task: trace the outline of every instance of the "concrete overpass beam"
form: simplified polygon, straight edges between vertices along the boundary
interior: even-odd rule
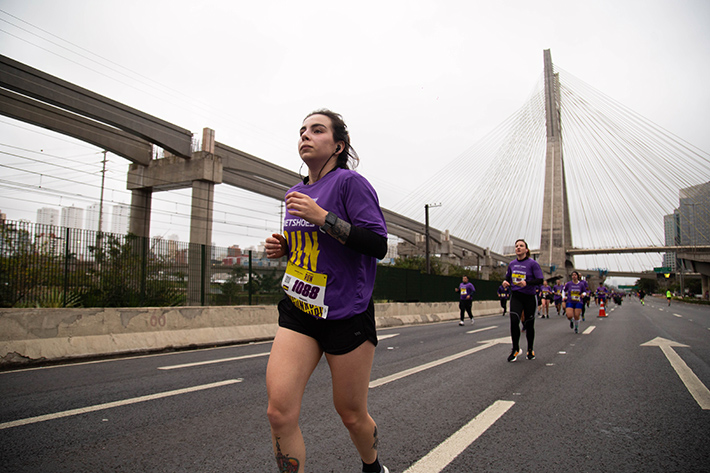
[[[149,165],[152,153],[152,144],[123,131],[40,102],[20,95],[4,89],[0,89],[0,114],[69,136],[97,146],[125,158],[134,163]]]
[[[103,96],[33,68],[0,54],[0,86],[55,106],[113,126],[133,135],[155,144],[179,156],[191,158],[192,132]]]

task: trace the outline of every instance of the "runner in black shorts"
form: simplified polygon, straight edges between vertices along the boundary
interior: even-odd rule
[[[377,263],[387,253],[387,228],[376,192],[365,178],[350,169],[358,160],[342,117],[328,110],[320,110],[305,117],[300,132],[297,151],[308,168],[308,176],[289,190],[285,197],[286,211],[283,234],[273,234],[264,241],[268,258],[287,257],[288,263],[282,282],[286,297],[279,305],[279,326],[271,350],[266,373],[268,404],[267,414],[271,429],[272,444],[279,472],[305,472],[306,447],[299,423],[301,405],[308,380],[324,354],[331,371],[334,408],[340,416],[361,459],[363,472],[388,473],[388,469],[380,463],[378,452],[379,438],[377,426],[368,411],[367,403],[371,370],[376,344],[374,305],[372,299]]]
[[[318,342],[324,352],[333,355],[340,355],[350,352],[366,341],[370,341],[376,347],[378,343],[376,332],[374,305],[371,299],[366,311],[346,319],[329,321],[315,318],[294,306],[290,299],[286,297],[278,303],[279,315],[278,325],[313,338]]]

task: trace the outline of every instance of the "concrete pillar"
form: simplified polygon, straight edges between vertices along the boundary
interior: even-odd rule
[[[215,154],[215,131],[209,128],[204,128],[203,130],[202,147],[201,151],[211,154]]]
[[[480,279],[486,280],[490,280],[490,276],[493,265],[493,261],[490,255],[490,251],[488,248],[484,250],[484,255],[481,263],[480,270],[481,270]]]
[[[210,263],[212,251],[212,226],[214,191],[214,183],[209,181],[197,180],[192,182],[192,194],[190,240],[190,245],[188,265],[188,305],[203,305],[209,292],[210,276]]]
[[[132,189],[131,209],[130,213],[129,228],[129,232],[140,237],[149,237],[150,229],[152,194],[151,188]]]

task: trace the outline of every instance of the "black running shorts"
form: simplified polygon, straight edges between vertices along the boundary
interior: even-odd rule
[[[349,318],[336,320],[320,319],[306,313],[295,307],[289,298],[285,297],[278,303],[279,319],[279,326],[308,336],[316,340],[325,353],[336,355],[346,354],[357,348],[366,341],[371,341],[376,347],[378,342],[376,332],[374,305],[371,299],[365,312],[353,316]]]

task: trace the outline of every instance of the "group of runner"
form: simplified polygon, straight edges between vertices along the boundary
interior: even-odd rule
[[[615,294],[601,283],[595,291],[591,290],[588,284],[577,271],[572,271],[570,281],[562,285],[559,279],[554,279],[554,285],[550,287],[550,281],[545,280],[539,264],[531,258],[526,242],[521,239],[515,245],[516,259],[509,264],[504,280],[498,289],[498,294],[504,317],[508,312],[506,303],[510,300],[511,335],[513,347],[508,358],[509,363],[515,361],[521,352],[519,342],[520,334],[525,331],[527,342],[527,360],[535,359],[534,347],[534,321],[538,313],[540,318],[549,318],[550,305],[554,304],[558,315],[564,314],[569,321],[570,327],[575,333],[579,333],[579,322],[585,320],[585,311],[593,297],[597,306],[608,304]]]

